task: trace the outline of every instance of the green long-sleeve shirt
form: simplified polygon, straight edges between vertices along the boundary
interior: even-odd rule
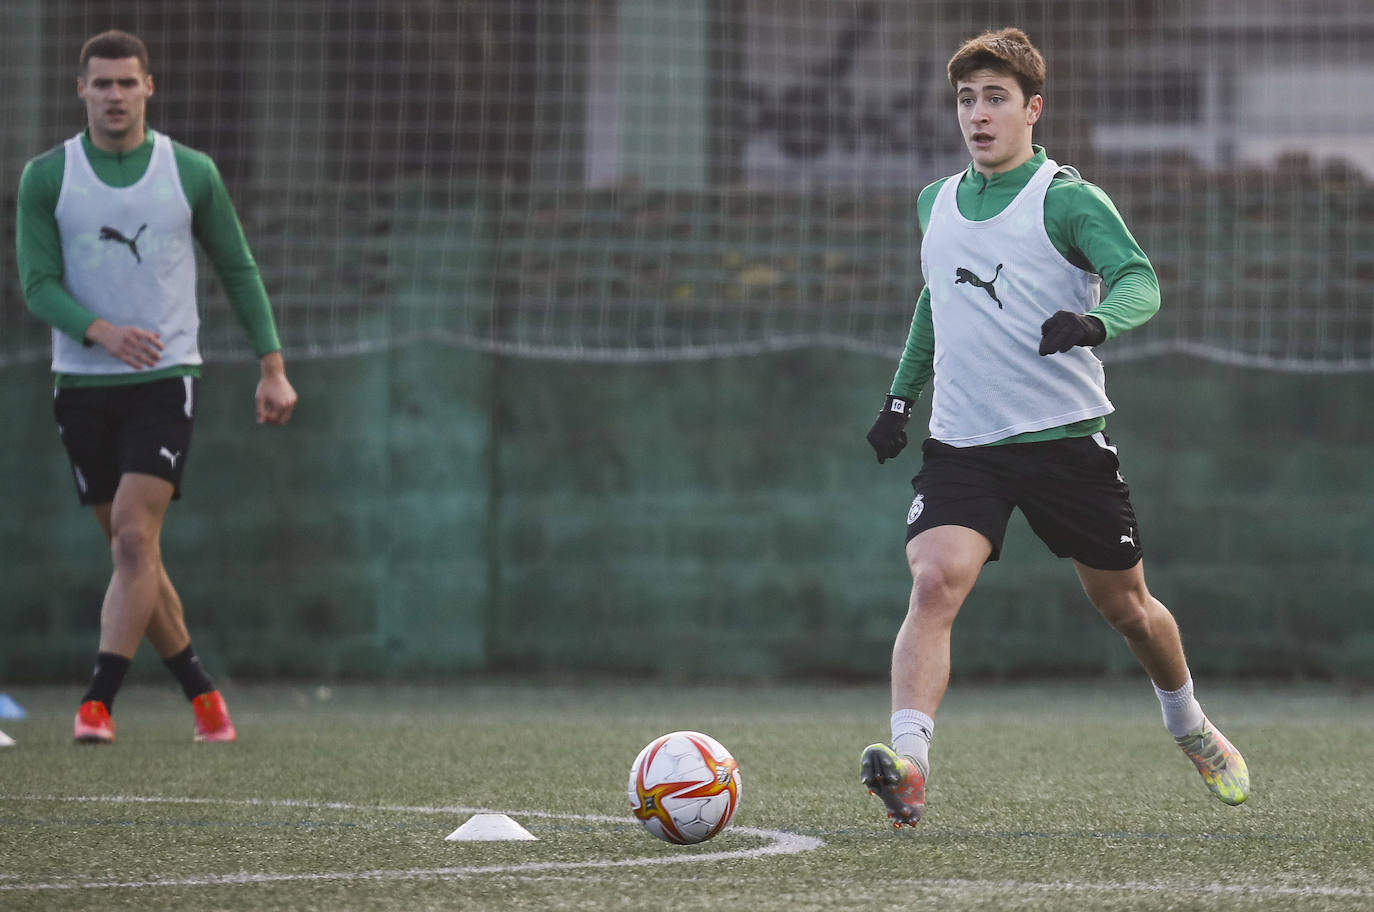
[[[192,234],[204,250],[258,356],[281,349],[267,294],[224,182],[210,156],[173,141],[173,151],[182,187],[192,212]],[[29,309],[40,319],[73,338],[85,342],[85,332],[98,317],[69,294],[63,283],[64,269],[61,238],[55,214],[65,168],[65,148],[60,145],[29,161],[21,174],[17,199],[16,250],[21,283]],[[143,177],[151,161],[154,143],[150,133],[140,146],[123,154],[99,150],[84,133],[81,141],[95,174],[106,184],[120,188],[131,186]],[[111,375],[56,374],[58,386],[122,384],[151,381],[169,376],[200,373],[198,366],[182,365],[153,371]]]
[[[1102,322],[1109,340],[1148,321],[1160,307],[1159,283],[1151,265],[1107,195],[1093,184],[1059,175],[1046,192],[1044,210],[1046,231],[1055,248],[1073,265],[1102,277],[1105,295],[1091,314]],[[956,201],[961,215],[980,222],[1002,213],[1047,159],[1044,149],[1035,145],[1032,159],[1008,172],[985,177],[971,166],[958,187]],[[915,400],[933,377],[934,335],[929,288],[920,293],[907,342],[891,387],[891,394]],[[1013,436],[996,443],[1025,442],[1087,435],[1104,429],[1106,419],[1099,417],[1051,429]],[[917,209],[921,230],[926,231],[936,197],[946,178],[927,186],[918,196]]]

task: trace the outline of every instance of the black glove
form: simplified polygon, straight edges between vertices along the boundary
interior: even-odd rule
[[[1039,355],[1044,356],[1055,352],[1063,353],[1075,346],[1096,346],[1106,340],[1106,330],[1102,322],[1096,317],[1059,310],[1041,325],[1042,337],[1039,347]]]
[[[889,395],[867,435],[867,439],[877,455],[877,460],[881,464],[890,458],[895,458],[907,444],[908,440],[904,429],[909,419],[912,399]]]

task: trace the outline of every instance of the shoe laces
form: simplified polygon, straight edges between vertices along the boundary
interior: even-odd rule
[[[1205,728],[1196,734],[1187,736],[1179,742],[1181,749],[1196,763],[1203,763],[1213,768],[1221,768],[1226,766],[1228,762],[1228,755],[1221,742],[1215,735],[1214,729]]]

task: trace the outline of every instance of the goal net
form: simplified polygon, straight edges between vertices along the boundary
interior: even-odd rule
[[[77,51],[86,36],[112,26],[138,32],[149,45],[156,86],[149,123],[215,158],[235,199],[293,359],[431,343],[539,357],[599,360],[658,360],[825,346],[896,356],[921,286],[914,198],[922,186],[967,164],[943,67],[960,41],[991,26],[1022,26],[1049,60],[1045,113],[1036,140],[1110,194],[1160,274],[1164,306],[1153,322],[1102,349],[1111,360],[1179,351],[1231,363],[1301,371],[1374,370],[1374,107],[1360,103],[1362,87],[1374,86],[1374,4],[1360,0],[1132,0],[856,0],[220,0],[214,4],[135,0],[115,5],[60,0],[7,0],[0,12],[0,69],[12,90],[10,122],[1,140],[7,242],[0,311],[0,365],[47,358],[47,329],[25,311],[14,260],[13,203],[22,162],[80,130],[85,115],[74,90]],[[203,347],[209,358],[247,357],[247,345],[208,268],[202,270]]]

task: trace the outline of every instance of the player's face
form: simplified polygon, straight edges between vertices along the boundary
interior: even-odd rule
[[[1043,98],[1037,94],[1027,100],[1015,79],[1008,75],[988,70],[978,70],[956,85],[956,101],[959,123],[964,140],[977,170],[986,175],[1008,171],[1022,164],[1032,156],[1031,140],[1033,126],[1039,118],[1043,105]]]
[[[143,143],[147,98],[153,94],[153,79],[143,69],[137,58],[112,59],[93,57],[88,61],[85,73],[78,78],[78,94],[85,102],[92,141],[99,147],[108,151],[127,151]]]

